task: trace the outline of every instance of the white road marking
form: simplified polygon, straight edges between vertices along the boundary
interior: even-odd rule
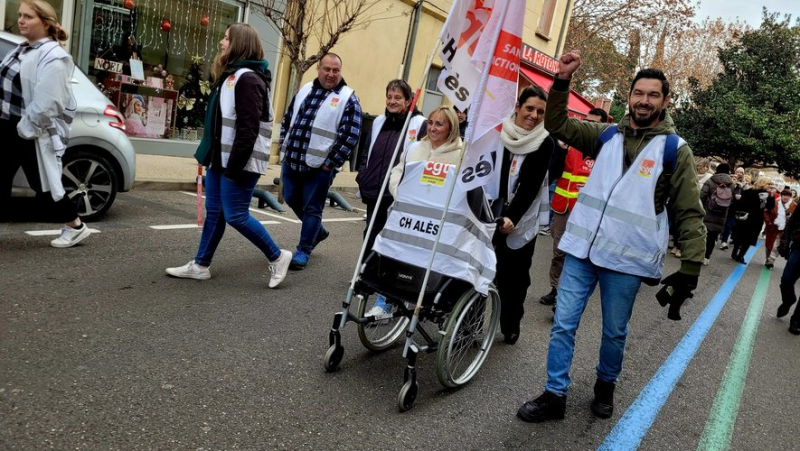
[[[359,216],[360,217],[348,218],[332,218],[322,219],[322,222],[362,222],[366,220],[363,217]]]
[[[29,231],[25,231],[26,234],[33,236],[42,236],[61,235],[61,229],[56,230],[41,230]],[[90,228],[89,231],[92,233],[100,233],[100,230]]]
[[[279,219],[287,222],[299,224],[301,223],[301,221],[294,219],[289,218],[276,214],[269,213],[262,210],[253,208],[249,208],[250,211],[254,212]],[[184,192],[180,192],[190,196],[197,197],[197,193]],[[205,196],[202,197],[205,198]]]
[[[169,230],[186,229],[190,229],[203,228],[195,224],[174,224],[172,225],[163,225],[149,226],[149,228],[156,230]],[[258,221],[264,225],[269,225],[282,224],[278,221]]]

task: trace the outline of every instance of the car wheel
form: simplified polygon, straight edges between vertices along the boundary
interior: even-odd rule
[[[100,217],[110,208],[114,201],[117,193],[117,175],[112,166],[107,159],[93,152],[82,150],[66,153],[63,159],[62,182],[67,196],[75,203],[78,214],[83,220],[92,221]]]

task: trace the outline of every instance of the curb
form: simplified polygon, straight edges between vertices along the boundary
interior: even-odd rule
[[[144,180],[135,180],[133,190],[152,191],[196,191],[197,186],[195,180],[186,181]],[[359,188],[355,186],[337,186],[334,184],[331,188],[332,191],[355,194]],[[262,189],[274,193],[278,193],[278,187],[273,184],[257,184],[256,188]]]

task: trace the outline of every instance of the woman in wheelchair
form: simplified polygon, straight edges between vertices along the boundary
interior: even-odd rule
[[[493,239],[497,261],[495,284],[500,295],[501,305],[500,327],[505,343],[513,345],[519,339],[520,323],[524,313],[523,303],[531,283],[530,272],[536,239],[540,224],[546,224],[549,217],[549,197],[547,183],[547,169],[556,144],[544,128],[544,118],[547,95],[540,87],[534,85],[524,89],[519,96],[514,113],[503,125],[502,133],[503,153],[500,181],[500,195],[503,206],[498,228]]]
[[[399,163],[392,168],[388,187],[392,196],[396,198],[398,186],[402,178],[406,163],[417,161],[429,161],[450,164],[457,164],[463,148],[463,142],[459,135],[458,118],[454,110],[450,107],[441,106],[433,110],[427,122],[427,135],[420,141],[413,144],[403,153]],[[365,314],[369,316],[376,316],[389,312],[391,308],[383,296],[378,296],[374,306]]]
[[[420,141],[411,146],[402,156],[399,163],[392,169],[388,187],[393,197],[397,196],[397,189],[402,177],[406,163],[416,161],[429,161],[455,165],[459,162],[463,148],[463,143],[459,133],[458,118],[452,107],[440,106],[432,111],[427,122],[427,135]]]

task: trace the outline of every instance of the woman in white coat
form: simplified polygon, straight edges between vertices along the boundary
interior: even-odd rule
[[[76,104],[69,81],[75,67],[70,56],[58,43],[67,39],[67,33],[60,27],[54,8],[44,0],[22,0],[19,7],[18,22],[20,34],[28,40],[10,52],[0,64],[0,134],[6,142],[3,163],[0,169],[0,205],[6,209],[14,176],[21,166],[29,184],[38,194],[49,193],[45,198],[65,225],[59,237],[51,242],[52,246],[60,248],[72,247],[86,238],[91,232],[78,216],[75,204],[67,197],[61,181],[62,158],[69,138],[69,127],[75,114]]]

